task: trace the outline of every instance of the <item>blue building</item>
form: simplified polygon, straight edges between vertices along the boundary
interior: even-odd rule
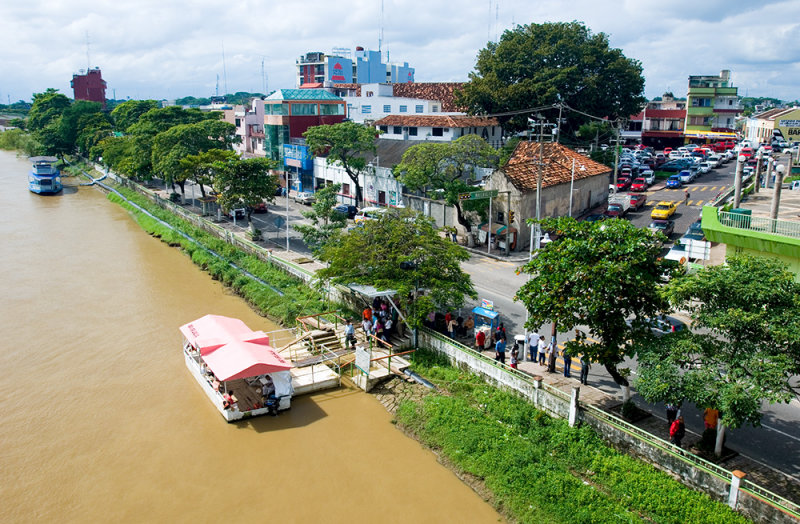
[[[356,47],[355,53],[351,53],[350,49],[334,49],[330,55],[320,52],[310,52],[296,59],[297,73],[297,87],[306,86],[310,84],[317,84],[321,87],[328,84],[404,83],[413,82],[415,70],[407,62],[401,63],[388,63],[383,61],[381,51],[366,50],[362,47]]]

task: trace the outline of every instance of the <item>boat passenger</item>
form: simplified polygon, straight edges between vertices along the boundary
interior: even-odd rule
[[[239,409],[237,404],[238,400],[232,392],[228,390],[223,396],[223,408],[228,409]]]

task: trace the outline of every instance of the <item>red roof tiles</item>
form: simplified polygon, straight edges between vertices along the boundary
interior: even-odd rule
[[[601,175],[607,175],[612,171],[609,167],[594,161],[560,144],[552,143],[544,143],[542,188],[570,182],[572,175],[572,161],[575,160],[575,180]],[[511,183],[518,189],[523,192],[535,190],[539,173],[540,154],[540,144],[536,142],[520,142],[511,157],[502,170]]]
[[[452,112],[465,111],[465,108],[460,108],[455,105],[454,96],[454,91],[464,86],[464,82],[441,82],[419,83],[416,82],[412,83],[397,83],[393,84],[393,96],[398,97],[415,98],[419,99],[440,101],[442,105],[441,111],[445,112]]]

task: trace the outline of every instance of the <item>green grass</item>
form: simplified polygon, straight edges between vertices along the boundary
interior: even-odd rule
[[[517,396],[489,386],[478,377],[452,367],[438,354],[421,349],[414,356],[414,370],[444,389],[444,393],[429,395],[419,402],[409,400],[402,402],[397,411],[398,423],[430,447],[437,450],[459,469],[483,480],[499,506],[514,520],[526,522],[584,523],[589,522],[740,523],[748,520],[705,495],[688,488],[648,464],[619,452],[604,442],[594,431],[587,427],[570,428],[565,420],[552,418]]]
[[[186,239],[161,223],[142,213],[115,194],[109,193],[108,198],[129,210],[137,222],[145,231],[172,246],[180,247],[192,260],[195,264],[223,283],[245,299],[260,313],[286,325],[293,325],[297,316],[318,313],[338,307],[325,303],[322,295],[299,280],[288,275],[274,266],[227,243],[208,232],[198,228],[154,204],[141,194],[126,188],[116,188],[128,199],[147,210],[155,216],[198,241],[200,245]],[[282,296],[265,286],[243,275],[231,263],[243,268],[283,292]],[[211,249],[222,256],[224,261],[214,257],[203,247]]]

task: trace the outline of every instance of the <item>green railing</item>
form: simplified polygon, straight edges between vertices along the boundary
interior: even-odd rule
[[[721,211],[718,213],[720,225],[764,233],[768,233],[795,238],[800,238],[800,222],[795,222],[756,216]]]
[[[731,482],[732,472],[654,435],[614,415],[592,405],[579,401],[579,407],[588,415],[603,423],[607,424],[652,447],[667,453],[711,475],[728,484]],[[435,331],[428,328],[421,328],[422,332],[435,339],[468,354],[473,358],[500,369],[512,375],[517,379],[535,388],[534,381],[531,375],[509,367]],[[791,516],[800,519],[800,505],[770,491],[744,478],[740,489]],[[565,402],[569,403],[571,398],[568,393],[542,382],[541,389]]]

